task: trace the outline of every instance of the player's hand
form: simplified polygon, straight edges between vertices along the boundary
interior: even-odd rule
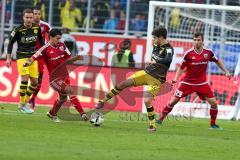
[[[228,71],[227,73],[226,71],[225,76],[227,76],[229,80],[230,80],[232,76]]]
[[[7,59],[6,62],[5,62],[7,67],[10,68],[11,66],[11,59]]]
[[[178,82],[174,80],[172,80],[171,79],[170,84],[173,85]]]
[[[31,63],[28,61],[26,61],[23,65],[23,67],[27,67],[30,66]]]

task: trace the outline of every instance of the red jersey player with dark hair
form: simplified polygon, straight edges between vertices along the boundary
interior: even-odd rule
[[[41,13],[40,8],[35,8],[33,11],[34,18],[34,22],[39,25],[39,26],[41,29],[42,36],[45,41],[46,42],[47,42],[49,38],[48,36],[49,32],[51,29],[50,25],[48,23],[41,20]],[[35,98],[36,98],[39,91],[41,87],[43,74],[44,66],[44,61],[42,57],[40,57],[37,59],[38,63],[38,68],[39,72],[38,83],[37,87],[32,95],[31,99],[29,101],[30,107],[33,109],[35,109]],[[41,46],[39,42],[37,40],[37,50],[41,48]]]
[[[58,122],[61,120],[57,117],[57,112],[61,107],[64,102],[67,101],[68,96],[69,94],[70,101],[80,114],[83,120],[88,120],[87,116],[84,112],[80,103],[76,95],[71,95],[73,93],[73,89],[70,85],[70,80],[66,64],[74,61],[79,59],[81,57],[77,56],[70,58],[71,53],[69,51],[66,47],[64,43],[60,42],[60,41],[62,34],[60,30],[56,29],[52,29],[49,34],[50,35],[50,39],[48,43],[39,49],[24,65],[24,66],[28,66],[33,63],[33,61],[39,58],[39,57],[43,57],[45,63],[47,67],[49,74],[49,80],[52,87],[57,91],[59,95],[59,99],[55,100],[54,104],[51,110],[47,114],[53,121]]]
[[[207,100],[210,105],[210,119],[211,117],[210,124],[211,128],[217,129],[220,128],[216,123],[216,120],[218,112],[217,102],[209,85],[206,78],[206,71],[208,62],[215,62],[217,65],[225,74],[230,80],[231,76],[227,69],[225,68],[223,63],[214,55],[213,51],[204,47],[203,36],[201,33],[195,33],[193,39],[194,47],[190,49],[186,52],[173,80],[172,80],[171,84],[178,82],[179,77],[185,72],[185,74],[181,80],[177,88],[174,93],[174,95],[164,109],[161,115],[159,120],[156,122],[161,124],[165,117],[171,112],[173,108],[178,102],[182,98],[186,96],[195,92],[203,100]]]

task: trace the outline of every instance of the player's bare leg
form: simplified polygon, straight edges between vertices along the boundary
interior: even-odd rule
[[[126,80],[125,80],[116,85],[116,86],[107,93],[104,99],[100,100],[96,106],[95,107],[96,109],[100,109],[104,107],[104,104],[112,98],[117,95],[123,90],[126,88],[133,86],[134,86],[134,81],[132,79],[128,79]]]
[[[215,129],[219,129],[220,128],[219,125],[216,124],[216,120],[218,112],[218,108],[217,103],[215,98],[211,98],[205,97],[205,98],[210,105],[210,124],[211,128]]]
[[[174,96],[173,96],[169,102],[167,104],[163,110],[160,116],[159,120],[155,121],[159,124],[162,124],[163,121],[166,117],[172,110],[175,105],[179,102],[180,98],[178,98]]]
[[[148,130],[149,132],[153,132],[156,131],[155,119],[155,115],[154,108],[152,105],[152,103],[154,99],[153,95],[152,94],[148,92],[144,92],[144,101],[147,111],[150,125],[149,126]]]

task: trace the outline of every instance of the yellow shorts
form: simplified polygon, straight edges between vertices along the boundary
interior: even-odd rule
[[[147,91],[153,95],[153,96],[157,96],[157,95],[161,88],[162,83],[157,79],[147,73],[143,70],[139,71],[138,71],[132,74],[129,78],[130,80],[131,78],[134,82],[135,86],[138,86],[147,85]]]
[[[34,61],[31,65],[27,67],[23,67],[23,65],[27,60],[29,58],[21,58],[23,59],[18,59],[17,62],[18,71],[20,76],[27,75],[29,75],[29,77],[36,78],[38,78],[39,73],[38,72],[38,62],[36,61]]]

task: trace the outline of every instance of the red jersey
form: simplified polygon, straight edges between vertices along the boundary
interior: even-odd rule
[[[42,56],[47,67],[49,74],[52,74],[53,71],[55,71],[57,70],[55,69],[60,67],[61,73],[56,73],[59,74],[63,75],[65,74],[69,74],[65,72],[67,72],[67,68],[66,67],[65,62],[71,55],[71,54],[67,48],[64,43],[60,42],[56,45],[58,46],[53,46],[49,43],[46,44],[42,47],[33,55],[33,59],[37,59],[37,58]]]
[[[184,83],[190,85],[202,85],[207,83],[206,74],[207,66],[209,61],[217,62],[218,60],[213,51],[204,47],[201,53],[197,53],[194,48],[192,48],[185,53],[181,64],[180,67],[182,69],[186,68],[185,74],[181,80],[181,83]]]
[[[38,24],[41,29],[42,36],[46,43],[48,40],[48,36],[47,36],[49,32],[51,29],[50,25],[46,22],[40,20],[39,24]],[[37,49],[41,48],[41,46],[39,42],[37,40]]]

